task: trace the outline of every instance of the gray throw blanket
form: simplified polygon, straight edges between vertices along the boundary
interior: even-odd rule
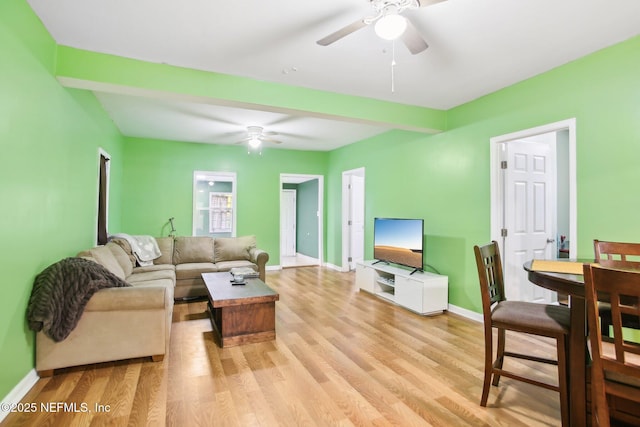
[[[30,330],[41,331],[57,342],[64,340],[76,326],[83,312],[86,305],[95,292],[103,288],[132,286],[98,263],[82,258],[73,257],[64,259],[49,266],[36,277],[27,310],[27,318]]]
[[[153,265],[153,260],[161,256],[162,255],[155,238],[148,235],[130,235],[123,233],[120,233],[110,236],[110,238],[118,238],[126,240],[129,244],[138,264],[141,266],[148,266]]]

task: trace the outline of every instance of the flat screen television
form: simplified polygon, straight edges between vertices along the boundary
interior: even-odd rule
[[[393,263],[409,267],[414,268],[414,272],[423,270],[423,249],[424,219],[382,218],[374,218],[374,257],[377,262],[382,262]]]

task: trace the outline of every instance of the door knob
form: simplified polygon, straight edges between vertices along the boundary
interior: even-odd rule
[[[548,243],[552,243],[555,242],[555,239],[547,238],[546,242]]]

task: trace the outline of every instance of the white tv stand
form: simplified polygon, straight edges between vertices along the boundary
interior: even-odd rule
[[[356,263],[356,285],[359,289],[373,294],[420,314],[436,314],[448,309],[448,277],[430,272],[417,272],[410,274],[412,270],[391,265],[382,262],[374,264],[375,260]]]

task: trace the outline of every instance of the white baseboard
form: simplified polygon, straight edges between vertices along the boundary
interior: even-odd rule
[[[345,272],[341,266],[338,266],[334,264],[329,263],[325,263],[324,266],[327,268],[340,272]]]
[[[482,323],[484,320],[482,314],[450,304],[448,306],[448,310],[452,313],[456,314],[469,319],[475,321]]]
[[[282,270],[282,269],[281,265],[275,265],[271,266],[267,266],[265,267],[265,271],[275,271]]]
[[[8,405],[15,404],[19,403],[29,391],[37,382],[39,378],[35,369],[33,369],[27,373],[27,374],[9,393],[1,402],[0,406],[4,408],[8,403]],[[4,421],[2,420],[11,412],[5,411],[0,411],[0,422]]]

